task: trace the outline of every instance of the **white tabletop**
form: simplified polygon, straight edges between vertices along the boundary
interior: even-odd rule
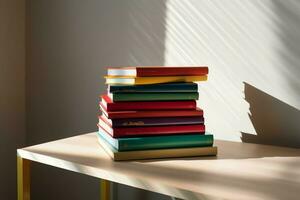
[[[26,159],[69,170],[127,185],[152,191],[184,199],[199,199],[204,197],[210,199],[300,199],[300,149],[296,149],[225,141],[215,141],[219,153],[217,157],[207,157],[187,158],[118,162],[111,161],[111,159],[98,144],[96,133],[91,133],[24,148],[18,150],[18,154],[22,157]]]

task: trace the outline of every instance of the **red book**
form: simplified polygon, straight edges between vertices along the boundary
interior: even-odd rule
[[[116,128],[112,128],[108,123],[103,120],[103,118],[99,118],[99,123],[98,125],[113,137],[116,138],[123,137],[140,136],[144,136],[165,135],[186,134],[195,133],[204,134],[205,132],[205,125],[189,125],[169,126],[161,126],[141,127],[135,127],[127,128],[129,127]]]
[[[145,117],[143,118],[152,117],[172,117],[191,116],[203,116],[203,110],[199,108],[197,108],[193,110],[192,109],[188,110],[149,110],[129,111],[107,111],[100,101],[100,108],[104,115],[105,114],[109,119],[126,118],[140,118]]]
[[[208,73],[208,67],[204,66],[196,66],[176,67],[175,67],[153,66],[138,66],[134,67],[108,67],[108,76],[129,76],[134,77],[165,76],[195,76],[199,75],[200,76],[209,74]]]
[[[108,111],[115,111],[136,110],[172,110],[177,109],[175,110],[182,109],[196,109],[196,102],[195,100],[183,101],[156,101],[152,102],[148,101],[140,101],[134,102],[130,101],[124,102],[113,102],[108,95],[101,95],[102,99],[101,103],[104,108]]]

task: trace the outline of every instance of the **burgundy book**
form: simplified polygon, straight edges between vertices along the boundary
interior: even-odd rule
[[[118,127],[137,127],[156,126],[177,125],[189,125],[204,124],[204,120],[203,116],[183,117],[165,117],[135,118],[129,118],[113,119],[109,119],[103,114],[98,118],[101,119],[101,118],[106,122],[113,128]]]
[[[103,114],[105,114],[109,119],[126,118],[139,118],[158,117],[168,117],[195,116],[203,116],[203,110],[199,108],[194,109],[196,110],[189,109],[191,110],[150,110],[130,111],[107,111],[102,104],[101,102],[100,104],[100,108]]]
[[[195,66],[175,67],[155,66],[138,66],[134,67],[108,67],[108,76],[122,76],[139,77],[160,76],[195,76],[199,75],[200,76],[209,74],[208,73],[208,67],[204,66]]]
[[[181,101],[154,101],[156,102],[150,101],[140,101],[134,102],[130,101],[120,102],[113,102],[108,95],[102,95],[101,98],[102,98],[101,102],[103,107],[108,111],[115,111],[136,110],[163,110],[184,109],[196,109],[196,102],[195,100]]]
[[[110,127],[108,123],[101,119],[100,119],[98,125],[108,133],[114,138],[124,137],[139,136],[146,136],[163,135],[167,135],[186,134],[195,133],[204,134],[205,132],[205,125],[188,125],[168,126],[161,126],[141,127],[128,127],[114,128]]]

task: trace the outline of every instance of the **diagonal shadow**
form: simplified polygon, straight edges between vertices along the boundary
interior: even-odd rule
[[[107,66],[160,65],[164,65],[165,39],[166,29],[165,24],[167,0],[155,0],[151,1],[143,0],[120,1],[100,0],[74,1],[70,0],[48,1],[39,1],[29,0],[25,2],[27,7],[26,16],[27,43],[26,94],[27,145],[35,144],[75,135],[81,132],[89,132],[96,129],[98,110],[98,95],[106,91],[103,78]],[[98,199],[98,183],[90,186],[81,183],[83,178],[70,175],[66,178],[54,171],[43,171],[39,166],[33,171],[32,186],[32,199],[72,199],[76,200],[83,199]],[[129,192],[134,194],[134,190],[130,191],[119,195],[125,199]],[[56,177],[56,181],[48,180],[47,176]],[[61,188],[65,191],[72,191],[72,193],[60,191],[56,188]],[[148,199],[146,194],[139,199]],[[54,198],[44,194],[55,194]],[[68,180],[70,184],[66,184],[64,180]]]
[[[249,84],[244,81],[245,93],[245,99],[250,105],[250,112],[249,117],[256,131],[257,135],[242,132],[241,141],[249,143],[265,144],[283,146],[300,148],[300,110],[297,109],[264,92]]]

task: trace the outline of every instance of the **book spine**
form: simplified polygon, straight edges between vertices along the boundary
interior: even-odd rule
[[[184,76],[191,76],[204,75],[208,74],[208,67],[179,67],[174,67],[156,68],[150,68],[152,67],[146,68],[137,68],[139,67],[136,68],[137,72],[137,77],[156,76],[179,76],[177,75]]]
[[[180,126],[161,126],[141,127],[126,127],[114,128],[113,131],[113,137],[116,138],[120,137],[139,136],[162,135],[171,135],[180,134],[199,133],[204,134],[205,130],[205,125],[182,125]]]
[[[106,132],[100,128],[98,134],[108,143],[112,146],[119,151],[143,150],[154,149],[176,148],[199,147],[208,147],[213,145],[213,135],[204,135],[196,134],[184,135],[162,136],[139,137],[125,138],[113,138]]]
[[[193,82],[206,81],[207,79],[207,75],[203,75],[199,76],[170,76],[152,77],[137,77],[134,79],[134,83],[127,83],[127,85],[137,85],[154,84],[158,84],[174,82]],[[123,84],[123,82],[117,79],[115,79],[107,78],[107,84],[111,83],[116,84]],[[112,80],[109,80],[110,79]]]
[[[216,156],[218,151],[216,147],[193,147],[189,148],[179,148],[159,149],[150,150],[130,151],[124,151],[116,152],[112,155],[113,157],[112,159],[116,161],[124,161],[144,159],[151,159],[170,158],[189,157],[210,156]]]
[[[185,125],[200,124],[204,124],[204,118],[200,116],[201,117],[170,117],[166,118],[162,117],[152,118],[143,118],[115,119],[111,120],[112,124],[110,125],[113,127],[137,127],[142,126],[140,127],[149,126],[156,126],[175,125]]]
[[[126,102],[128,101],[123,102],[107,103],[107,108],[106,106],[107,111],[117,111],[136,110],[165,110],[192,109],[196,109],[196,101],[192,100],[193,101],[165,101],[149,102],[143,101],[145,102]]]
[[[113,100],[114,102],[123,101],[161,101],[174,100],[172,101],[181,100],[197,100],[199,96],[200,95],[196,92],[194,93],[113,93]]]
[[[121,151],[144,150],[153,149],[179,148],[196,147],[205,147],[212,146],[213,144],[213,135],[199,135],[195,134],[193,135],[187,135],[183,136],[181,135],[177,137],[175,136],[165,136],[149,137],[145,137],[122,139],[115,139],[113,140],[118,140],[119,143],[118,150]]]
[[[199,116],[203,116],[203,110],[199,109],[193,110],[169,110],[151,111],[153,110],[145,111],[113,111],[107,112],[103,106],[102,107],[100,102],[100,108],[103,114],[106,115],[107,118],[111,119],[130,118],[140,118],[159,117],[184,117]]]
[[[109,85],[107,90],[108,90],[109,93],[132,93],[143,92],[141,93],[150,92],[197,92],[198,90],[198,85],[195,83],[171,83],[169,84],[165,84],[145,85],[133,85],[131,86]]]
[[[185,134],[195,133],[204,134],[205,130],[205,125],[187,125],[165,126],[158,126],[136,127],[124,127],[112,128],[108,122],[104,119],[100,117],[98,127],[102,128],[104,130],[112,136],[112,137],[117,138],[125,137],[140,136],[164,135],[168,135]]]

